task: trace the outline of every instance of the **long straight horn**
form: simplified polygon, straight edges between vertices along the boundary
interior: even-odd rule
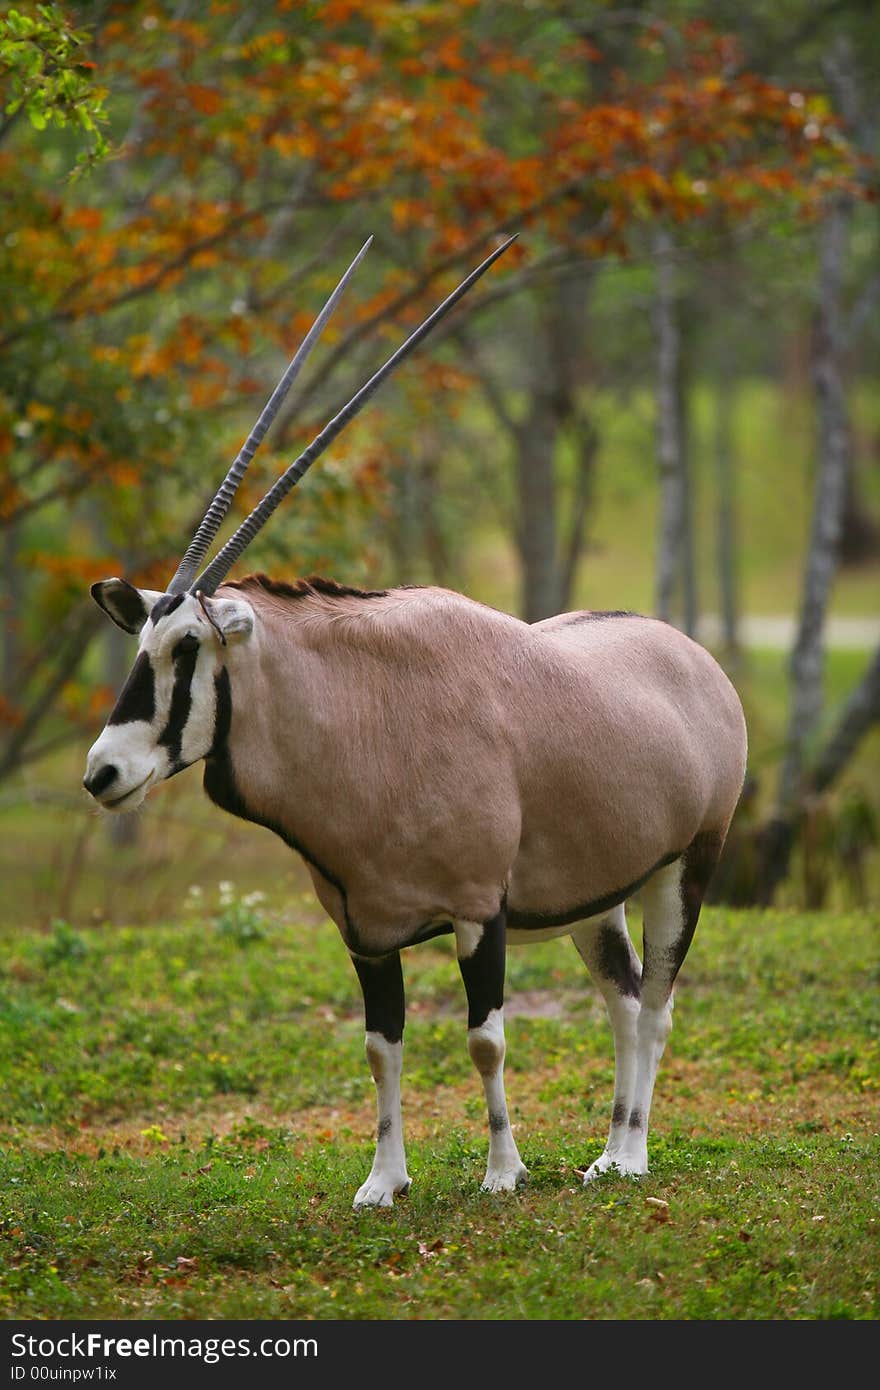
[[[500,246],[471,273],[410,336],[401,346],[315,438],[302,454],[291,464],[258,505],[242,523],[191,587],[191,592],[200,591],[209,597],[223,581],[229,571],[283,499],[311,466],[362,408],[382,383],[431,331],[484,273],[509,247],[516,239],[514,235]]]
[[[272,394],[210,505],[167,590],[171,595],[188,589],[229,508],[244,474],[306,359],[319,338],[353,274],[371,244],[371,236],[355,258],[330,296]]]

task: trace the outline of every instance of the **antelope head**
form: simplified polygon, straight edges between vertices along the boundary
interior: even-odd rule
[[[237,598],[215,597],[217,588],[285,496],[403,360],[514,241],[512,236],[485,259],[423,322],[292,463],[200,574],[198,572],[249,464],[295,378],[369,246],[368,241],[340,280],[277,386],[217,492],[165,593],[137,588],[124,579],[111,578],[92,585],[92,597],[122,630],[139,636],[138,655],[106,725],[88,753],[84,787],[106,810],[129,811],[141,804],[150,788],[209,754],[217,730],[218,682],[228,646],[248,641],[255,623],[251,605]]]

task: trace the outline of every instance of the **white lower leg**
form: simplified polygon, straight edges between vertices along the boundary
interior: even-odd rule
[[[614,1096],[607,1141],[603,1153],[588,1169],[584,1181],[589,1182],[616,1165],[618,1158],[626,1149],[637,1074],[640,963],[627,933],[624,905],[620,905],[600,921],[582,925],[572,932],[572,940],[603,996],[613,1034],[615,1061]]]
[[[584,1181],[588,1182],[613,1167],[617,1167],[621,1156],[626,1154],[630,1136],[630,1118],[635,1102],[636,1083],[638,1068],[638,1023],[640,1014],[639,1001],[631,997],[620,998],[612,999],[605,997],[614,1037],[615,1068],[614,1097],[607,1141],[602,1155],[587,1170]]]
[[[644,930],[644,965],[641,990],[641,1004],[637,1027],[635,1078],[626,1133],[615,1163],[622,1172],[640,1176],[648,1171],[647,1144],[649,1120],[657,1072],[672,1026],[672,989],[677,967],[676,961],[685,925],[685,913],[681,887],[683,864],[681,859],[659,871],[643,890]]]
[[[655,1082],[659,1065],[672,1024],[672,999],[659,1008],[648,1006],[643,1002],[638,1022],[637,1041],[636,1075],[629,1115],[623,1140],[615,1160],[620,1171],[641,1176],[648,1172],[647,1144],[648,1126]]]
[[[359,1189],[354,1200],[355,1208],[366,1206],[392,1206],[394,1195],[408,1190],[411,1181],[407,1173],[403,1138],[400,1087],[402,1068],[402,1042],[391,1043],[379,1033],[368,1032],[366,1036],[366,1052],[377,1095],[377,1143],[370,1176]]]
[[[488,1161],[482,1189],[492,1191],[511,1191],[527,1177],[527,1170],[520,1158],[510,1125],[503,1082],[503,1068],[505,1049],[503,1010],[492,1010],[484,1023],[468,1031],[468,1047],[471,1058],[482,1079],[487,1103],[490,1135]]]

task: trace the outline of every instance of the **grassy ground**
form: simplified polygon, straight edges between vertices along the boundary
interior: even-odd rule
[[[465,1049],[463,996],[450,944],[439,940],[406,954],[409,1019],[404,1097],[412,1191],[390,1211],[351,1212],[352,1195],[370,1166],[374,1120],[356,982],[343,946],[307,895],[271,905],[196,900],[185,924],[5,933],[0,941],[0,1193],[0,1315],[8,1318],[623,1319],[875,1319],[879,1312],[878,929],[872,915],[706,912],[677,990],[676,1024],[660,1074],[653,1118],[650,1177],[639,1182],[614,1178],[583,1191],[578,1174],[601,1151],[611,1096],[611,1042],[597,996],[567,940],[512,951],[509,964],[508,1087],[513,1123],[532,1178],[525,1191],[499,1198],[478,1192],[487,1150],[483,1104]]]

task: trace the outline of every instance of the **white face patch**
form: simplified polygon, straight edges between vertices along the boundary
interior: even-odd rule
[[[151,786],[199,760],[210,751],[215,735],[217,697],[215,683],[222,638],[193,595],[176,598],[161,596],[141,630],[136,662],[106,726],[88,754],[85,786],[100,803],[109,810],[131,810],[140,804]]]

